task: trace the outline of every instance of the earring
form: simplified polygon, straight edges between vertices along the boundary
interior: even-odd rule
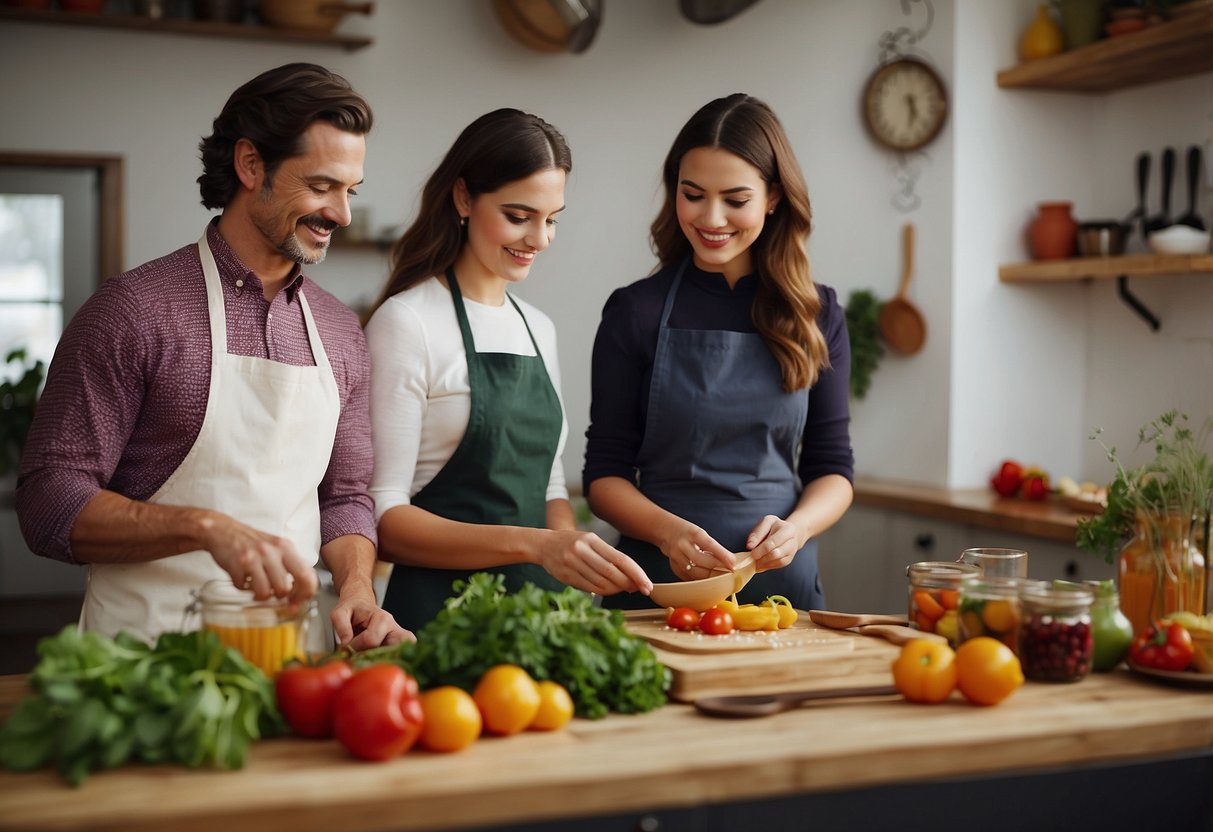
[[[774,206],[767,211],[768,216],[769,215],[773,215],[775,211],[775,210]]]
[[[466,216],[461,216],[459,222],[460,227],[465,227],[468,220]]]

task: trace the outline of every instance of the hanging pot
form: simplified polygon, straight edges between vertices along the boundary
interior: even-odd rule
[[[679,0],[679,6],[684,16],[693,22],[700,24],[716,24],[724,22],[734,17],[754,4],[759,0]]]

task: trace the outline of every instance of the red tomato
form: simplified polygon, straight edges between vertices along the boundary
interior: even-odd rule
[[[699,622],[699,628],[703,633],[711,635],[726,635],[732,632],[734,628],[733,618],[727,611],[714,608],[704,612]]]
[[[414,744],[422,732],[424,718],[416,680],[395,664],[376,664],[359,670],[339,689],[334,701],[334,734],[343,746],[355,756],[367,760],[386,760],[402,754]]]
[[[671,608],[667,616],[666,625],[674,629],[684,631],[692,631],[698,627],[700,620],[700,614],[691,608],[683,607],[678,608]]]
[[[355,672],[346,661],[331,661],[317,666],[298,664],[289,665],[280,672],[275,681],[277,705],[294,734],[302,737],[317,738],[331,737],[333,730],[333,700],[338,690]]]
[[[1164,622],[1148,628],[1134,639],[1129,649],[1129,662],[1148,668],[1175,671],[1185,670],[1191,662],[1194,654],[1194,647],[1190,634],[1181,624],[1174,622]]]

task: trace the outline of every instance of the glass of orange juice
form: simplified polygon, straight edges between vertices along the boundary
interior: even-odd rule
[[[209,581],[196,591],[196,610],[200,613],[203,628],[215,632],[222,643],[238,650],[245,658],[272,678],[291,660],[304,657],[308,627],[316,615],[316,603],[313,598],[299,605],[280,598],[256,600],[252,591],[235,587],[229,579]]]

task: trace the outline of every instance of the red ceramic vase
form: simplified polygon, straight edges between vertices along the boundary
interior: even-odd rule
[[[1078,225],[1071,214],[1072,202],[1043,202],[1038,204],[1038,213],[1028,228],[1029,248],[1034,259],[1060,259],[1072,257],[1076,254]]]

